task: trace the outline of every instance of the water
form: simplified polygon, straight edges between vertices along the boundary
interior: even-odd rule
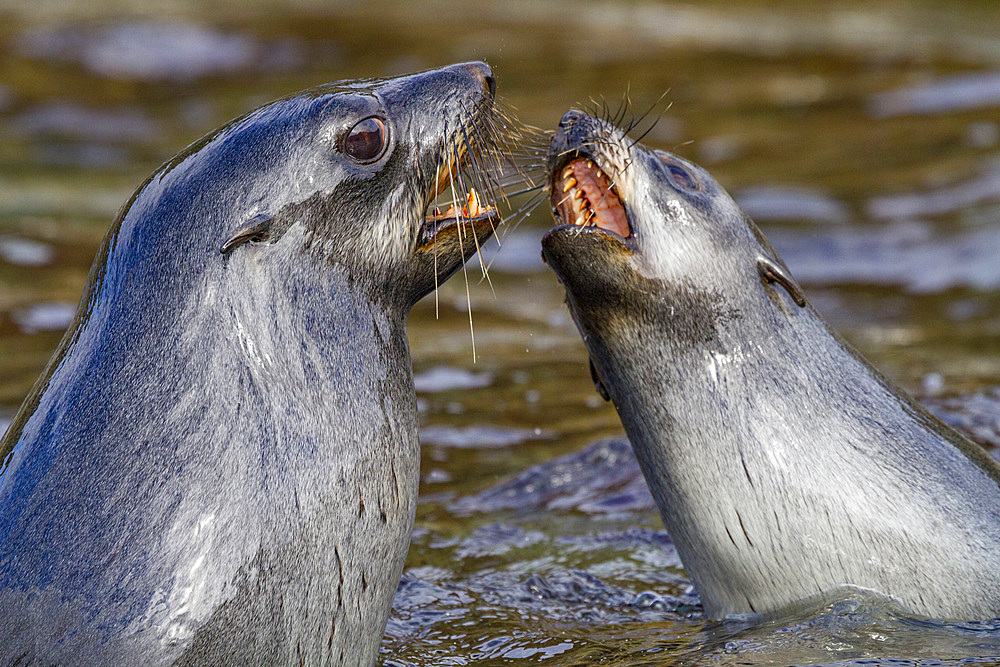
[[[172,0],[156,5],[103,2],[0,2],[0,429],[10,419],[56,345],[107,225],[135,187],[161,162],[212,128],[268,100],[321,82],[352,77],[392,75],[466,59],[487,59],[498,73],[499,91],[530,124],[552,128],[568,106],[603,97],[615,105],[627,89],[637,112],[663,98],[670,107],[645,141],[701,163],[754,214],[825,317],[890,377],[923,399],[940,415],[990,448],[1000,445],[1000,72],[1000,9],[995,2],[864,2],[550,3],[438,2],[430,9],[409,3],[241,3],[238,9]],[[582,345],[562,302],[562,290],[538,258],[538,239],[551,221],[545,208],[511,231],[491,270],[492,287],[470,272],[477,359],[473,364],[465,288],[459,275],[441,289],[439,319],[429,299],[411,315],[410,332],[424,435],[421,499],[408,565],[383,644],[385,662],[394,665],[494,664],[521,661],[551,664],[824,664],[941,665],[983,663],[1000,654],[1000,631],[995,624],[941,624],[914,618],[855,592],[763,620],[706,621],[653,506],[613,410],[593,390]]]

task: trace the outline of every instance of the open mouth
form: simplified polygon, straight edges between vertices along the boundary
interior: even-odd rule
[[[596,227],[625,239],[631,237],[631,230],[622,200],[611,180],[592,159],[578,158],[572,160],[557,171],[552,190],[552,199],[555,216],[565,225],[573,225],[581,227]]]
[[[473,187],[464,188],[460,173],[468,161],[467,149],[463,145],[451,158],[447,164],[439,167],[434,188],[428,195],[428,208],[423,226],[424,244],[433,243],[438,231],[446,227],[464,222],[476,223],[491,218],[499,222],[499,214],[495,206],[481,200],[480,196]],[[448,191],[451,198],[446,201],[439,201],[439,197]],[[440,210],[444,205],[445,211]]]

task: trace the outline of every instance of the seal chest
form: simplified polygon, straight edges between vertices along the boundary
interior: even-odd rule
[[[666,526],[707,611],[712,616],[770,611],[845,587],[869,589],[893,598],[915,613],[941,618],[980,619],[1000,615],[1000,469],[981,449],[935,419],[883,377],[825,325],[761,232],[705,171],[669,153],[631,144],[612,124],[574,111],[565,114],[549,151],[553,212],[559,224],[543,238],[543,257],[566,288],[568,305],[589,350],[595,383],[614,402]]]
[[[460,267],[499,222],[494,208],[466,189],[460,173],[470,159],[493,150],[493,76],[486,64],[472,62],[401,78],[327,84],[272,103],[220,128],[168,162],[135,193],[105,237],[74,322],[12,424],[0,452],[0,654],[5,664],[373,664],[408,547],[418,485],[417,419],[405,320],[411,306]],[[425,210],[446,185],[455,188],[463,200],[445,214]],[[477,184],[496,177],[477,172]]]

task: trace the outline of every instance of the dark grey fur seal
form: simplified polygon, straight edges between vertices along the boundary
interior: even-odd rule
[[[549,152],[554,208],[560,223],[543,238],[543,256],[565,287],[568,304],[590,353],[596,384],[615,404],[668,530],[709,616],[771,611],[793,602],[846,587],[865,588],[895,599],[914,613],[946,619],[979,619],[1000,616],[1000,468],[978,447],[938,421],[891,384],[825,325],[757,227],[705,171],[668,153],[635,145],[609,123],[574,111],[565,115]]]
[[[230,123],[179,154],[140,187],[113,224],[95,261],[76,319],[11,425],[0,451],[0,664],[170,664],[373,664],[407,552],[418,486],[417,416],[405,322],[412,305],[463,264],[496,223],[493,208],[459,226],[454,217],[425,216],[425,210],[476,141],[485,141],[494,85],[488,66],[473,62],[400,78],[328,84],[279,100]]]

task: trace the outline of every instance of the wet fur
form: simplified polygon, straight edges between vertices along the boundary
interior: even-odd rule
[[[415,511],[419,460],[416,409],[405,322],[410,306],[463,264],[463,254],[443,248],[433,267],[417,251],[425,203],[450,128],[485,95],[482,80],[466,65],[396,79],[323,86],[268,105],[204,138],[155,173],[123,209],[98,254],[76,320],[13,423],[0,451],[0,662],[20,664],[373,664],[404,561]],[[386,159],[361,167],[339,153],[338,136],[372,112],[389,118],[391,144]],[[249,221],[267,224],[219,251]]]
[[[886,594],[917,614],[949,619],[980,619],[1000,616],[1000,469],[982,450],[932,417],[882,376],[834,333],[807,302],[797,306],[794,282],[785,287],[759,270],[762,258],[792,280],[763,235],[704,170],[670,155],[701,182],[700,191],[681,191],[670,183],[662,167],[664,157],[630,142],[608,123],[572,111],[566,115],[550,150],[550,170],[579,149],[592,154],[608,173],[616,173],[635,237],[632,250],[600,230],[556,228],[543,239],[543,255],[566,288],[567,300],[600,380],[613,399],[666,526],[709,615],[717,617],[779,609],[798,600],[852,586]]]

